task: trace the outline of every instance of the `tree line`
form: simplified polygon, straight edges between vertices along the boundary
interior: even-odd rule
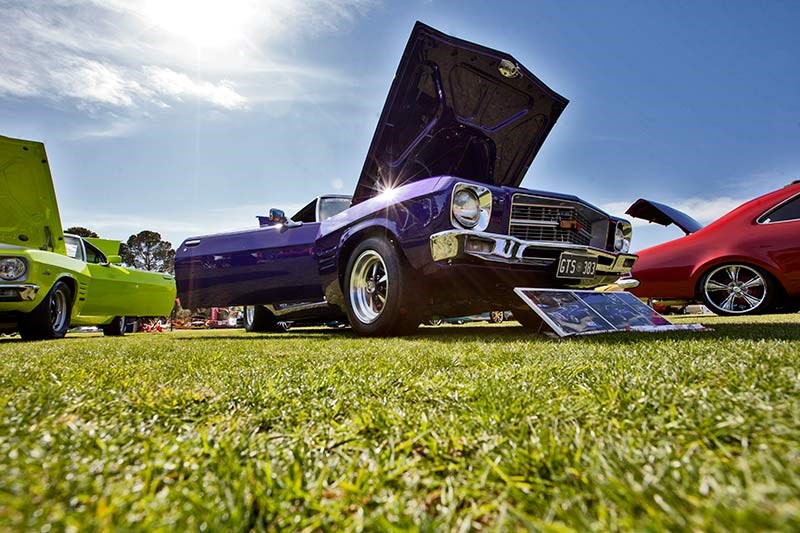
[[[143,270],[162,272],[174,274],[174,265],[175,251],[169,241],[165,241],[158,232],[144,230],[131,236],[121,244],[119,253],[125,266]],[[65,233],[87,238],[99,238],[98,234],[88,228],[75,226],[66,229]]]

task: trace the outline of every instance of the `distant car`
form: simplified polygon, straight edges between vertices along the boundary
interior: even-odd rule
[[[520,319],[538,325],[538,320],[513,291],[514,287],[594,287],[615,282],[637,259],[628,250],[632,227],[575,196],[520,188],[524,175],[568,102],[507,54],[452,37],[417,22],[403,54],[352,197],[322,197],[290,219],[277,209],[260,221],[264,227],[232,233],[189,237],[179,246],[176,256],[176,275],[181,303],[189,307],[246,305],[253,311],[244,318],[248,331],[274,330],[280,321],[348,322],[358,335],[396,335],[409,333],[432,316],[461,316],[493,309],[513,309]]]
[[[63,337],[71,326],[98,325],[106,335],[123,335],[126,327],[126,316],[168,315],[173,307],[176,292],[174,278],[168,274],[140,271],[120,266],[119,241],[64,235],[44,145],[37,142],[0,137],[0,333],[18,331],[24,339],[50,339]]]
[[[632,293],[665,306],[678,306],[682,303],[700,301],[715,313],[725,315],[740,315],[780,310],[795,310],[800,300],[800,180],[748,202],[705,227],[687,215],[662,204],[642,199],[636,201],[627,211],[628,215],[664,225],[674,224],[685,232],[686,236],[639,252],[639,258],[630,275],[641,283]]]

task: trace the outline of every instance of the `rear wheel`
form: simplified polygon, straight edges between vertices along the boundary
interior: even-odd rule
[[[105,336],[122,336],[125,334],[126,322],[126,316],[116,316],[110,323],[101,327],[102,330]]]
[[[262,306],[257,305],[253,306],[245,306],[244,311],[244,327],[247,332],[283,332],[288,331],[289,326],[286,322],[278,320],[272,313]]]
[[[420,320],[419,307],[414,300],[419,299],[411,269],[404,263],[403,259],[393,246],[383,238],[373,237],[365,240],[356,247],[349,259],[344,282],[344,289],[348,316],[352,329],[361,336],[388,336],[409,334],[418,328]]]
[[[723,315],[740,315],[762,313],[770,309],[776,292],[776,286],[769,275],[757,267],[743,264],[726,264],[712,269],[703,276],[700,285],[701,298],[707,307],[715,313]]]
[[[52,339],[64,337],[69,327],[72,304],[72,292],[68,284],[63,281],[57,281],[49,292],[38,306],[20,320],[19,329],[20,336],[27,340]]]

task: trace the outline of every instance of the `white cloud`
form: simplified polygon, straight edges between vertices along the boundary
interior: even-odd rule
[[[211,0],[68,0],[19,2],[0,0],[0,97],[39,98],[70,104],[97,114],[126,112],[127,118],[147,116],[147,109],[165,110],[191,103],[226,112],[248,109],[254,103],[317,98],[307,86],[317,85],[317,95],[324,95],[326,86],[351,82],[326,70],[271,57],[272,47],[284,46],[296,39],[312,38],[326,32],[342,31],[372,6],[374,0],[229,0],[223,3]]]
[[[237,92],[233,87],[233,83],[223,79],[217,84],[195,81],[185,74],[167,68],[148,66],[143,69],[146,77],[150,83],[148,84],[159,96],[171,97],[178,100],[188,96],[207,101],[217,106],[227,109],[240,109],[246,107],[247,99]]]

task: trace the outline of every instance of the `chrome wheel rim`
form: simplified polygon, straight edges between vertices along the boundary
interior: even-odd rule
[[[56,332],[61,331],[66,326],[67,318],[67,300],[66,295],[63,290],[58,289],[51,295],[49,310],[51,328]]]
[[[245,308],[245,320],[248,325],[252,324],[254,319],[254,309],[256,309],[252,306],[248,306],[246,307]]]
[[[380,254],[373,250],[366,250],[360,254],[354,262],[350,278],[349,291],[350,302],[353,313],[358,320],[363,323],[371,323],[378,319],[385,308],[389,285],[389,281],[386,266]]]
[[[759,307],[765,300],[767,296],[766,280],[759,272],[752,268],[744,265],[726,265],[715,269],[707,276],[703,288],[707,301],[717,310],[733,314],[744,314],[752,311]]]

